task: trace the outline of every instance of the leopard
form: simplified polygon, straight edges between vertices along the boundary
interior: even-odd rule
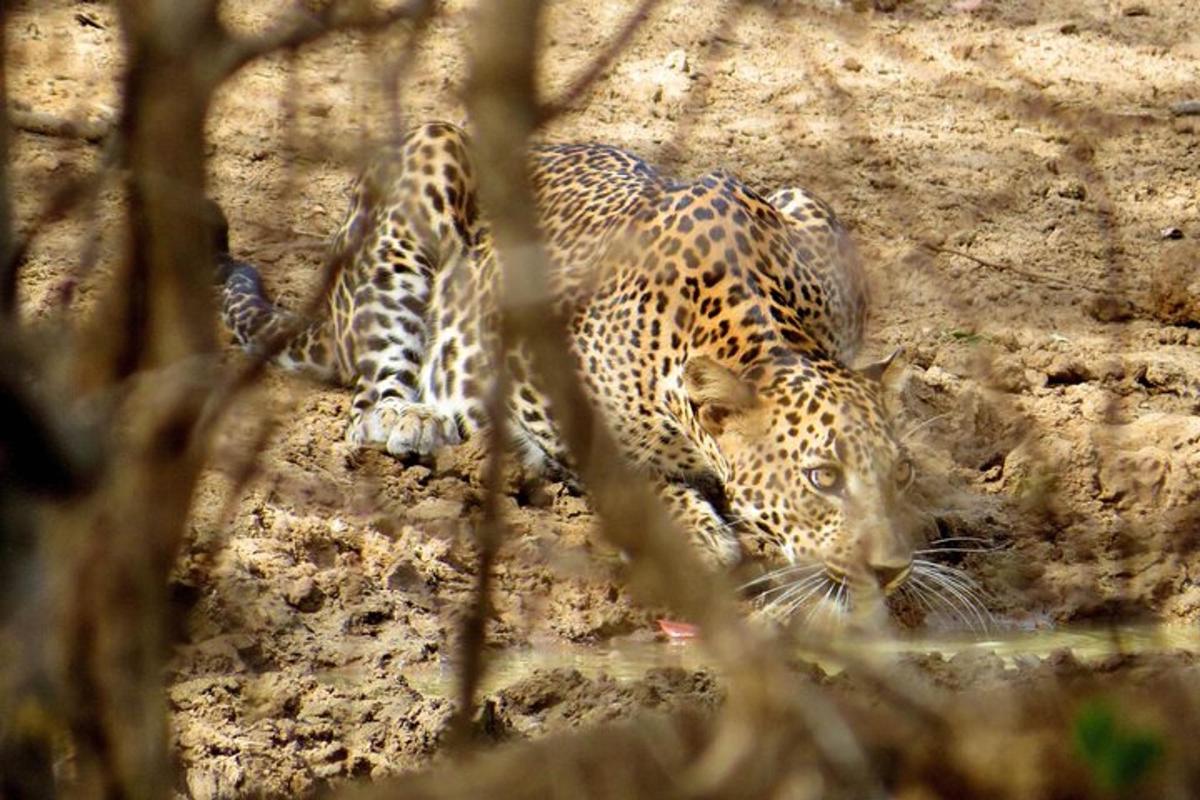
[[[665,176],[640,157],[610,144],[539,142],[528,155],[555,311],[566,321],[571,359],[584,390],[627,463],[647,479],[708,561],[722,567],[755,560],[768,565],[774,606],[792,612],[814,602],[890,596],[912,575],[921,534],[910,492],[916,470],[884,401],[883,376],[893,359],[856,366],[869,314],[868,282],[857,248],[831,206],[806,189],[787,186],[764,196],[722,168],[685,181]],[[480,202],[470,136],[463,128],[444,121],[418,125],[387,147],[363,170],[350,191],[349,211],[328,245],[336,276],[324,312],[305,322],[270,299],[256,267],[222,254],[222,314],[235,340],[250,351],[290,330],[272,357],[280,367],[353,388],[345,439],[355,448],[376,448],[398,457],[425,456],[482,434],[490,426],[486,406],[500,368],[510,376],[505,406],[512,441],[523,462],[535,470],[572,477],[573,463],[538,375],[522,348],[498,352],[502,270],[486,213]]]

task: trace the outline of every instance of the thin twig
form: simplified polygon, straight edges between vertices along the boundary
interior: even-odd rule
[[[11,114],[7,101],[7,52],[3,45],[6,40],[7,22],[6,8],[0,4],[0,320],[16,315],[18,261],[16,257],[16,246],[13,235],[12,204],[9,167],[9,129]]]
[[[8,111],[10,123],[15,129],[40,135],[70,139],[76,139],[95,144],[103,141],[115,130],[115,121],[108,118],[90,120],[70,119],[46,112],[13,108]]]
[[[722,46],[733,40],[729,37],[747,4],[745,0],[726,0],[726,7],[721,11],[717,22],[706,37],[698,71],[699,78],[690,85],[682,101],[681,114],[670,135],[659,148],[656,160],[660,165],[665,163],[678,164],[686,152],[684,145],[705,107],[707,94],[712,85],[711,66],[722,57]]]
[[[645,21],[659,0],[641,0],[640,4],[630,15],[620,30],[606,48],[570,86],[559,98],[542,105],[539,114],[539,124],[543,125],[567,111],[590,92],[599,78],[628,44],[637,30]]]
[[[930,252],[954,256],[967,259],[977,264],[994,270],[1008,272],[1020,275],[1032,281],[1063,290],[1080,290],[1100,294],[1108,294],[1110,290],[1093,287],[1083,283],[1072,283],[1025,270],[1005,263],[990,261],[959,250],[944,247],[926,242],[921,242],[920,247]]]
[[[313,43],[333,32],[370,32],[380,30],[403,21],[413,21],[427,18],[432,12],[433,3],[429,0],[411,0],[388,11],[377,13],[346,13],[343,6],[333,5],[318,13],[298,13],[289,21],[263,34],[253,37],[228,37],[221,52],[214,59],[218,80],[235,72],[253,60],[283,50],[294,50]]]

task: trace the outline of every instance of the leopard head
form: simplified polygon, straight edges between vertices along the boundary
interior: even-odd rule
[[[832,360],[816,358],[782,350],[738,373],[704,357],[691,359],[684,373],[690,396],[698,399],[696,416],[715,441],[730,465],[726,488],[732,517],[741,523],[747,552],[768,561],[782,558],[784,583],[775,590],[778,604],[796,610],[825,598],[841,600],[866,595],[887,595],[901,587],[911,573],[920,525],[908,496],[915,474],[913,463],[896,435],[882,404],[880,378],[888,362],[861,370],[851,370]]]

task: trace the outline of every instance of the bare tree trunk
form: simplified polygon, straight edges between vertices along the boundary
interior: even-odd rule
[[[106,392],[135,373],[153,370],[143,388],[115,407],[98,409],[105,427],[120,426],[120,436],[100,435],[108,467],[96,491],[86,501],[52,516],[59,556],[75,566],[61,592],[67,623],[67,674],[77,751],[80,796],[165,798],[173,783],[162,678],[169,618],[168,577],[180,546],[204,448],[192,435],[207,395],[205,381],[215,343],[212,228],[205,216],[205,119],[216,78],[207,63],[223,41],[213,1],[126,0],[119,6],[128,54],[119,131],[129,172],[128,251],[76,363],[78,383],[83,392]]]
[[[6,321],[14,315],[16,308],[17,271],[9,180],[9,131],[7,77],[7,4],[0,1],[0,322]]]

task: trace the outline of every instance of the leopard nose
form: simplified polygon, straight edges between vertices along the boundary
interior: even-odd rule
[[[890,593],[899,587],[910,574],[912,566],[910,562],[900,565],[871,565],[871,570],[879,586],[886,593]]]

